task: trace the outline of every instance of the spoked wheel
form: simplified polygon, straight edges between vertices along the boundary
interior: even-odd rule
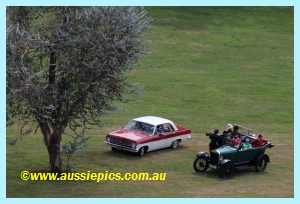
[[[221,178],[230,178],[234,172],[234,166],[231,162],[227,162],[227,163],[221,165],[219,170],[219,174]]]
[[[140,156],[143,156],[145,153],[145,147],[141,147],[138,152],[139,157]]]
[[[171,148],[174,149],[178,147],[178,140],[174,140],[171,145]]]
[[[266,156],[263,156],[259,158],[258,159],[256,163],[255,170],[258,172],[262,172],[266,169],[267,165],[267,161],[268,163]]]
[[[201,156],[197,157],[194,161],[193,166],[195,171],[198,172],[205,172],[208,168],[209,162],[207,158],[203,156]]]

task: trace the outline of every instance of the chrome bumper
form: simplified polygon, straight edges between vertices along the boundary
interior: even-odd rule
[[[106,144],[117,149],[118,150],[131,152],[136,153],[138,152],[138,149],[135,149],[131,148],[116,144],[105,141]]]

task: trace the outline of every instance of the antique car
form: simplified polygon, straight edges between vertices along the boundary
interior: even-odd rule
[[[207,135],[210,139],[209,147],[210,151],[220,147],[223,145],[232,143],[231,142],[230,139],[231,138],[227,136],[229,135],[223,134],[218,134],[210,132],[206,132],[206,137]],[[235,124],[233,125],[235,126],[239,126],[237,127],[243,131],[241,132],[240,133],[243,143],[246,138],[250,138],[251,140],[251,141],[256,138],[256,136],[252,130],[252,129],[247,127]]]
[[[177,126],[171,121],[167,119],[159,117],[153,116],[144,116],[132,120],[122,129],[109,133],[106,137],[106,144],[110,145],[113,151],[120,150],[127,151],[136,153],[140,156],[143,156],[147,152],[153,151],[158,149],[170,147],[174,149],[178,146],[180,142],[186,141],[187,139],[191,138],[191,130],[183,127]]]
[[[195,172],[205,172],[209,168],[213,169],[218,171],[221,178],[229,178],[233,175],[234,171],[254,167],[257,172],[262,172],[266,169],[267,165],[270,161],[269,156],[265,152],[266,149],[271,148],[275,146],[269,141],[261,147],[244,150],[241,149],[241,144],[239,147],[235,147],[229,143],[226,135],[217,134],[209,133],[205,134],[210,137],[210,139],[220,144],[220,147],[216,147],[214,150],[210,145],[210,152],[206,152],[202,151],[197,153],[193,165]],[[254,135],[244,135],[244,141],[247,137],[250,142],[254,139]]]

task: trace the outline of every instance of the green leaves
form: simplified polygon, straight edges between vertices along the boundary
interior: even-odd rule
[[[51,127],[53,131],[65,132],[66,127],[75,135],[75,140],[62,147],[63,152],[70,154],[74,152],[79,145],[88,139],[83,132],[77,133],[81,128],[86,129],[85,124],[91,122],[101,126],[99,118],[104,114],[115,109],[112,103],[117,100],[122,101],[125,93],[135,93],[127,81],[125,74],[134,67],[142,56],[148,54],[145,46],[149,41],[144,40],[145,32],[151,28],[151,18],[146,16],[147,12],[141,7],[13,7],[11,11],[11,23],[7,30],[7,61],[6,81],[7,93],[7,125],[13,125],[15,120],[21,121],[25,124],[29,122],[35,122]],[[46,139],[52,131],[42,131]],[[82,139],[78,142],[78,138]]]

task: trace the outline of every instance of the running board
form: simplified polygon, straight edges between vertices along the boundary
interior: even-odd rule
[[[242,170],[254,167],[250,165],[244,165],[246,166],[242,166],[234,167],[238,170]]]

